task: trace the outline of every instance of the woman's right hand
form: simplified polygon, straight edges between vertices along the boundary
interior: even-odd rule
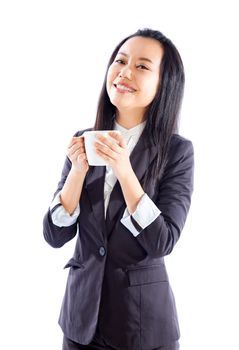
[[[72,164],[72,170],[74,170],[77,172],[81,172],[86,174],[89,169],[89,165],[86,156],[86,154],[84,142],[84,136],[80,136],[78,137],[74,137],[72,138],[67,150],[67,155],[70,160],[71,160]]]

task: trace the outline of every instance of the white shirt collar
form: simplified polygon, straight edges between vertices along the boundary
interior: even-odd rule
[[[128,129],[127,129],[120,125],[115,121],[114,126],[114,130],[118,130],[121,131],[122,136],[126,139],[127,143],[131,136],[134,140],[134,142],[137,142],[141,135],[143,131],[146,124],[146,121],[144,121],[141,123],[132,128]]]

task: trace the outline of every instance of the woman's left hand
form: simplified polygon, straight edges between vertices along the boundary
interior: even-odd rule
[[[115,139],[115,142],[104,136],[100,134],[97,134],[97,139],[102,143],[95,142],[96,153],[105,160],[112,168],[115,175],[119,181],[127,176],[132,171],[132,167],[130,162],[129,155],[126,142],[124,138],[117,132],[112,131],[107,134],[112,138]]]

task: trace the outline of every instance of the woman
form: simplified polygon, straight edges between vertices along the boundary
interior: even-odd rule
[[[107,161],[107,167],[101,166],[89,167],[85,152],[83,131],[77,132],[69,144],[67,157],[54,199],[44,219],[44,236],[47,242],[54,247],[60,247],[77,235],[75,253],[66,266],[70,268],[66,290],[60,314],[59,323],[64,333],[63,350],[90,349],[141,350],[159,349],[170,350],[178,349],[179,329],[174,299],[169,283],[163,256],[170,254],[179,238],[184,225],[189,208],[193,186],[193,144],[177,134],[177,124],[184,86],[184,74],[183,65],[179,54],[173,43],[161,33],[150,29],[140,30],[123,40],[115,49],[110,59],[99,101],[94,130],[112,130],[111,136],[116,139],[115,143],[99,134],[95,147],[97,154]],[[120,135],[113,130],[121,130]]]

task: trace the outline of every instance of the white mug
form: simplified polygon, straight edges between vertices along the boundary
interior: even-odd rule
[[[117,144],[117,141],[113,138],[108,135],[108,132],[112,131],[116,132],[120,134],[120,131],[116,130],[94,130],[90,131],[86,131],[83,133],[85,146],[86,154],[88,162],[89,165],[94,166],[103,166],[108,165],[107,161],[102,158],[97,154],[96,155],[94,143],[96,141],[100,142],[100,140],[96,138],[96,134],[101,134],[106,137],[109,137],[111,141],[115,141]]]

